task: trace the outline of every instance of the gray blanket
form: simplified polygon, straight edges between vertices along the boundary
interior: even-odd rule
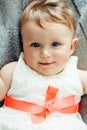
[[[23,10],[23,9],[29,1],[30,0],[0,0],[0,68],[5,64],[11,62],[9,61],[13,61],[18,60],[19,55],[22,49],[22,47],[20,33],[19,28],[21,27],[19,26],[20,20],[19,21],[21,13]]]
[[[82,14],[87,4],[87,0],[72,0],[75,4],[78,9],[80,16]]]

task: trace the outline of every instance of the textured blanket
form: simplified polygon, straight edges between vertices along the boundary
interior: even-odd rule
[[[78,10],[80,14],[80,16],[83,12],[87,4],[87,0],[72,0],[75,4],[78,9]]]
[[[0,0],[0,68],[5,64],[11,62],[9,61],[13,61],[18,60],[19,55],[22,49],[22,45],[21,40],[19,28],[21,27],[19,25],[20,21],[20,17],[21,13],[23,10],[23,9],[29,1],[30,0]]]

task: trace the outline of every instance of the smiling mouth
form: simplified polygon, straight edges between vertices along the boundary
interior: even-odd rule
[[[45,66],[53,64],[54,62],[45,63],[39,62],[39,64]]]

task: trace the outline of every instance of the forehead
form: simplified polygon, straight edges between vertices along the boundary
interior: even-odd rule
[[[61,43],[71,44],[72,36],[71,30],[66,26],[62,24],[49,23],[48,22],[44,28],[43,28],[35,23],[36,22],[32,23],[34,22],[29,22],[25,24],[25,27],[24,25],[21,31],[23,32],[21,32],[22,34],[22,40],[25,45],[25,43],[28,44],[35,41],[35,42],[46,43],[50,43],[54,41],[63,42]]]
[[[21,30],[22,36],[25,35],[30,34],[34,35],[32,34],[40,35],[45,33],[46,34],[53,34],[51,35],[56,34],[54,35],[58,34],[56,35],[62,35],[60,34],[65,35],[67,32],[68,36],[72,37],[70,36],[72,36],[72,32],[70,28],[67,26],[63,24],[59,23],[45,22],[44,26],[42,27],[38,24],[36,22],[32,21],[33,22],[26,22],[23,26]]]

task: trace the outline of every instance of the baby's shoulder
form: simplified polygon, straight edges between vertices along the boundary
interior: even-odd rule
[[[10,85],[12,80],[13,72],[14,72],[17,62],[12,62],[5,65],[5,66],[2,67],[2,69],[0,70],[0,86],[2,89],[0,89],[0,91],[2,92],[2,96],[0,98],[3,99],[3,95],[5,95],[5,94],[8,90],[10,88]],[[4,88],[4,89],[3,88]],[[3,89],[3,90],[2,89]],[[4,91],[3,90],[4,90]]]
[[[18,62],[11,62],[2,67],[2,69],[0,71],[1,76],[4,77],[11,77],[16,67],[17,63]]]

